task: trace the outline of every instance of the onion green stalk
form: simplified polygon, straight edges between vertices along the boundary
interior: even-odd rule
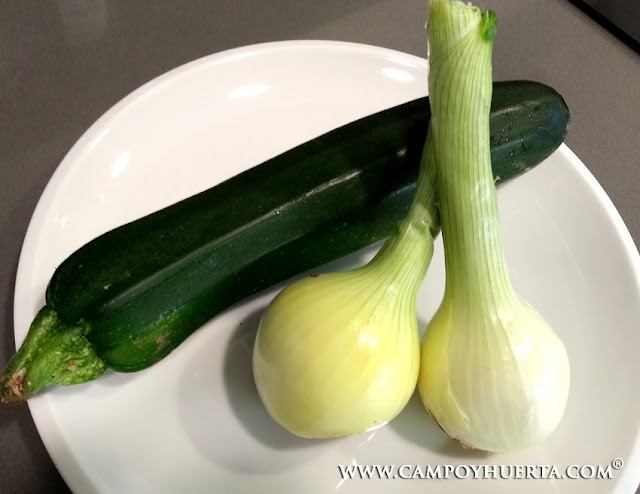
[[[544,440],[558,425],[563,415],[568,395],[570,377],[568,357],[562,342],[541,316],[515,292],[510,281],[501,243],[501,231],[489,152],[489,112],[492,88],[491,54],[496,28],[496,15],[455,0],[430,0],[427,28],[430,52],[429,92],[432,115],[430,131],[434,146],[439,204],[445,253],[446,283],[443,302],[429,325],[421,347],[421,364],[418,387],[425,407],[444,431],[466,447],[495,452],[509,452],[533,446]]]
[[[253,354],[253,369],[258,392],[270,415],[287,430],[302,437],[325,438],[356,434],[384,425],[403,409],[415,389],[419,368],[419,334],[415,312],[417,292],[425,275],[433,254],[433,236],[440,230],[435,203],[435,168],[430,144],[427,138],[414,198],[406,218],[400,225],[397,233],[390,237],[369,264],[353,270],[308,277],[284,289],[272,302],[261,319]]]

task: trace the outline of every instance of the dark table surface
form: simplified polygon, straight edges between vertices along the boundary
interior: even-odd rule
[[[266,2],[251,0],[187,0],[180,2],[160,0],[63,0],[35,2],[0,0],[0,188],[2,192],[0,214],[0,366],[5,366],[14,350],[13,325],[14,285],[20,250],[31,216],[42,191],[64,155],[87,128],[112,105],[145,82],[185,62],[226,49],[266,41],[297,39],[326,39],[358,42],[391,48],[424,57],[427,51],[421,31],[426,14],[425,0],[281,0]],[[554,86],[565,98],[573,114],[567,143],[601,183],[619,211],[637,245],[640,240],[640,56],[571,3],[564,0],[483,0],[482,7],[495,10],[499,16],[499,40],[494,51],[494,74],[496,79],[535,79]],[[0,493],[53,493],[69,491],[40,440],[27,406],[14,407],[2,406],[0,410]]]

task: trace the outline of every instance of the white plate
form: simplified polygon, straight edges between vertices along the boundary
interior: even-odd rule
[[[543,164],[499,190],[506,252],[516,288],[540,310],[564,340],[572,363],[572,387],[566,415],[557,433],[539,448],[512,455],[488,455],[465,452],[442,435],[415,398],[395,421],[374,432],[330,441],[309,441],[293,437],[271,421],[258,398],[252,380],[250,354],[259,317],[275,289],[228,310],[207,324],[170,356],[151,369],[131,375],[111,373],[94,382],[69,388],[54,387],[29,402],[32,414],[48,450],[72,490],[79,493],[342,492],[489,492],[579,493],[633,492],[640,478],[640,357],[640,259],[628,232],[600,185],[565,145]],[[193,62],[151,82],[119,103],[86,132],[60,165],[41,198],[26,237],[16,282],[15,335],[21,343],[36,311],[43,305],[45,286],[56,266],[76,248],[104,231],[211,186],[290,147],[353,119],[426,94],[427,61],[390,50],[344,43],[307,41],[265,44],[225,52]],[[342,479],[337,465],[418,465],[423,468],[450,465],[555,465],[562,474],[570,464],[608,467],[616,457],[626,464],[607,480],[431,480],[396,480],[381,482]],[[441,299],[444,278],[442,249],[438,243],[431,269],[419,296],[419,319],[423,328]],[[337,264],[343,266],[362,262],[374,252],[370,249]],[[518,470],[504,470],[503,476],[519,476]]]

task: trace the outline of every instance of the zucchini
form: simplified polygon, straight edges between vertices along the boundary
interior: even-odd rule
[[[243,298],[304,271],[363,248],[388,236],[406,213],[413,192],[429,117],[428,99],[422,98],[358,120],[303,144],[206,191],[106,233],[77,250],[58,267],[48,284],[45,307],[38,313],[21,348],[0,377],[0,391],[3,402],[22,402],[50,383],[74,384],[95,379],[107,369],[129,373],[147,368],[165,357],[206,321]],[[491,117],[492,159],[497,182],[503,182],[540,163],[564,141],[570,114],[561,96],[550,87],[533,81],[495,83]]]

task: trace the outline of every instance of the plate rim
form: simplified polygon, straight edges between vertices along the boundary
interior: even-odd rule
[[[286,40],[260,43],[237,47],[210,54],[178,66],[148,81],[119,100],[90,125],[76,141],[62,159],[51,176],[38,200],[30,219],[20,252],[16,277],[13,309],[15,322],[18,309],[18,280],[24,278],[25,260],[46,210],[46,206],[54,197],[57,189],[69,170],[77,161],[79,153],[89,145],[114,118],[141,99],[161,89],[164,84],[173,83],[181,77],[187,76],[191,71],[201,69],[203,65],[280,50],[329,49],[341,51],[355,51],[363,53],[372,53],[379,56],[385,54],[412,61],[421,66],[428,66],[427,59],[393,49],[355,42],[327,40]],[[76,455],[70,452],[67,443],[61,447],[69,453],[69,457],[60,458],[62,435],[54,416],[47,407],[48,398],[46,393],[27,402],[39,435],[45,446],[50,457],[66,483],[75,492],[101,492],[95,478],[89,476]],[[592,190],[618,235],[626,256],[630,262],[636,284],[640,287],[640,253],[623,219],[605,190],[588,168],[564,142],[556,152],[561,153]],[[634,492],[640,482],[640,432],[639,428],[629,457],[614,489],[613,493]],[[26,333],[14,326],[14,335],[16,347],[20,345]]]

